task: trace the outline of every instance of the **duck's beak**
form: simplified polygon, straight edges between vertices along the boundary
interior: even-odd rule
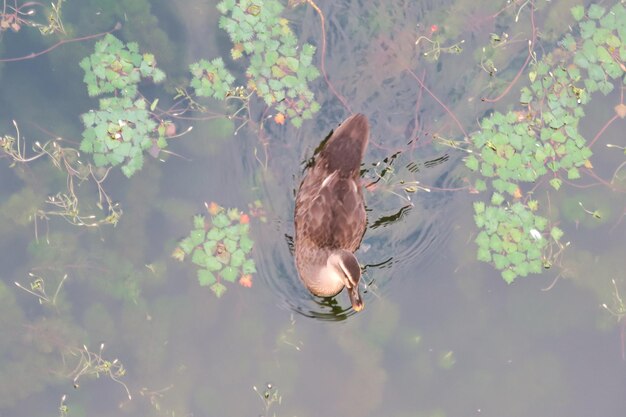
[[[349,296],[353,309],[357,312],[361,311],[364,307],[364,304],[359,291],[358,285],[348,288],[348,292]]]

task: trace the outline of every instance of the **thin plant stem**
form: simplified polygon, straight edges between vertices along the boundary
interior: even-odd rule
[[[76,38],[66,39],[61,40],[49,47],[44,50],[38,52],[34,52],[30,54],[24,56],[11,58],[6,58],[0,59],[0,63],[7,62],[13,62],[22,61],[35,58],[45,54],[65,44],[84,41],[98,38],[114,32],[121,29],[122,25],[118,22],[114,28],[108,31],[99,33]]]
[[[325,66],[326,44],[325,22],[325,18],[323,13],[317,5],[313,0],[305,0],[317,13],[320,19],[321,33],[321,64],[320,62],[321,71],[327,84],[331,91],[343,105],[350,114],[352,111],[346,99],[340,95],[333,85],[330,81],[327,74]]]

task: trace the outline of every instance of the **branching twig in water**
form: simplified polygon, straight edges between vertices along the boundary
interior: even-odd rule
[[[615,279],[612,279],[614,304],[616,306],[612,308],[605,303],[601,306],[616,318],[618,323],[622,323],[620,328],[621,350],[622,359],[626,361],[626,322],[623,320],[626,315],[626,305],[622,299],[619,292]]]
[[[613,174],[611,178],[610,184],[612,184],[613,185],[618,177],[618,173],[626,166],[626,161],[624,161],[615,169]],[[618,146],[620,145],[610,144],[605,145],[609,148],[618,148],[624,151],[625,155],[626,153],[626,147]]]
[[[61,147],[57,141],[53,141],[50,147],[47,143],[42,146],[36,143],[41,152],[49,156],[56,167],[67,172],[67,191],[48,197],[46,203],[56,208],[52,210],[38,210],[35,216],[41,219],[49,220],[50,216],[60,216],[72,225],[90,227],[97,227],[104,224],[111,224],[115,226],[123,213],[118,204],[113,202],[102,186],[112,167],[107,168],[101,176],[96,175],[91,164],[85,165],[79,161],[80,153],[75,149]],[[96,215],[81,215],[79,205],[79,201],[74,188],[74,176],[81,182],[90,179],[97,185],[99,197],[97,207],[103,211],[103,202],[107,204],[108,213],[106,217],[98,219]]]
[[[104,348],[104,343],[102,343],[98,353],[92,352],[84,345],[82,349],[70,348],[70,353],[75,356],[79,357],[79,361],[75,369],[69,375],[73,380],[75,388],[79,387],[78,381],[82,376],[89,375],[95,375],[98,379],[101,374],[107,376],[124,387],[129,400],[133,399],[127,386],[120,378],[124,376],[126,371],[122,363],[117,358],[112,361],[106,360],[101,356]]]
[[[537,30],[534,19],[534,14],[535,8],[533,2],[529,0],[522,5],[522,7],[526,5],[526,3],[530,3],[530,15],[532,31],[531,39],[529,39],[528,44],[528,55],[524,63],[515,76],[504,91],[497,97],[493,99],[489,99],[485,97],[482,98],[482,101],[486,102],[493,103],[498,101],[508,94],[517,81],[520,77],[532,59],[536,59],[533,49],[536,42],[537,36]],[[519,10],[518,15],[519,17]]]
[[[407,66],[405,66],[406,71],[410,74],[431,97],[452,117],[455,122],[460,130],[466,138],[469,136],[458,119],[454,113],[434,94],[431,90],[427,88],[424,82]]]
[[[55,33],[59,33],[66,34],[61,18],[61,8],[64,0],[57,0],[57,4],[51,3],[52,12],[47,17],[48,24],[41,24],[31,19],[36,13],[35,7],[45,7],[42,3],[32,1],[26,2],[19,6],[16,1],[14,6],[9,6],[5,0],[2,12],[0,12],[0,32],[10,29],[16,32],[20,30],[22,26],[28,26],[37,28],[43,36]],[[23,11],[26,7],[29,10]]]
[[[607,121],[590,142],[589,141],[588,147],[591,148],[594,144],[604,132],[613,122],[617,120],[619,116],[616,114],[608,121]]]
[[[585,208],[583,204],[579,200],[579,204],[583,211],[588,214],[597,219],[601,219],[602,216],[601,215],[599,210],[591,211]]]
[[[432,192],[429,188],[423,186],[417,181],[406,181],[401,179],[393,183],[394,168],[389,164],[383,168],[379,173],[377,169],[381,164],[379,161],[372,170],[377,178],[366,186],[366,188],[370,188],[382,181],[385,186],[382,191],[390,193],[398,197],[411,206],[414,206],[410,194],[414,194],[420,190],[427,192]],[[404,192],[404,196],[394,189],[399,188]]]
[[[61,398],[59,406],[59,416],[62,417],[67,417],[68,415],[68,411],[69,411],[68,407],[65,403],[67,396],[65,393]]]
[[[321,59],[320,68],[325,80],[331,91],[348,111],[348,112],[352,113],[351,109],[345,98],[341,96],[330,81],[327,74],[325,67],[326,44],[325,23],[325,16],[317,5],[313,0],[304,0],[316,11],[320,18],[321,28]]]
[[[265,416],[267,417],[270,409],[274,403],[278,403],[280,405],[282,401],[282,396],[279,395],[278,391],[271,383],[267,383],[265,391],[262,393],[258,390],[256,386],[253,386],[253,390],[258,394],[260,398],[263,402],[265,406]],[[274,412],[274,416],[276,415]]]
[[[16,130],[16,138],[9,135],[0,136],[0,148],[8,157],[12,158],[14,162],[11,166],[14,166],[16,162],[25,163],[31,162],[39,158],[45,154],[42,149],[35,155],[29,158],[26,157],[25,147],[25,143],[22,143],[19,128],[15,120],[12,120],[13,124]],[[37,149],[42,147],[36,143],[36,144]]]
[[[175,386],[172,384],[164,388],[159,390],[151,390],[146,387],[140,388],[139,393],[141,396],[149,398],[150,404],[154,407],[156,411],[161,411],[161,406],[158,400],[164,397],[164,393],[168,391]]]
[[[45,287],[45,281],[43,278],[32,273],[29,273],[29,276],[34,279],[30,285],[30,289],[25,287],[16,281],[15,284],[17,287],[37,297],[40,304],[43,304],[44,302],[56,307],[56,303],[57,297],[64,283],[68,276],[69,275],[65,274],[58,285],[56,291],[51,299],[46,292]]]
[[[164,113],[166,113],[176,117],[184,114],[190,110],[194,110],[200,112],[208,112],[208,108],[205,106],[199,103],[183,88],[176,88],[176,94],[173,99],[175,100],[182,99],[178,102],[177,102]],[[180,110],[176,110],[175,107],[179,104],[177,103],[188,102],[187,108]]]
[[[18,163],[25,164],[36,160],[44,156],[48,156],[55,167],[66,172],[67,190],[48,197],[46,203],[55,208],[51,210],[38,209],[34,215],[35,235],[38,241],[38,219],[49,220],[50,216],[58,216],[63,218],[71,224],[80,226],[95,227],[105,224],[116,225],[122,213],[118,204],[113,202],[104,189],[102,184],[106,179],[111,168],[105,170],[101,169],[96,172],[91,164],[84,165],[80,160],[80,153],[76,149],[62,147],[60,137],[42,144],[36,141],[33,147],[34,155],[29,158],[26,154],[25,145],[22,140],[18,125],[13,121],[16,131],[16,137],[5,135],[0,138],[0,152],[13,160],[11,167]],[[75,177],[79,182],[93,180],[98,190],[98,201],[96,205],[100,210],[104,210],[103,203],[107,205],[108,215],[104,218],[99,219],[94,215],[84,215],[80,214],[78,197],[75,192],[74,183]]]
[[[434,134],[433,136],[433,140],[445,146],[458,150],[472,154],[474,152],[472,149],[468,149],[461,146],[460,145],[460,144],[465,145],[470,145],[466,142],[458,142],[451,139],[448,139],[443,137],[438,134]]]
[[[66,43],[80,42],[101,37],[121,29],[122,25],[118,22],[113,29],[108,31],[82,37],[61,40],[44,50],[24,56],[11,58],[6,58],[0,59],[0,62],[12,62],[21,61],[34,58],[40,56],[49,52]]]
[[[440,41],[434,41],[427,37],[422,35],[416,40],[415,45],[417,46],[421,41],[425,41],[431,44],[431,49],[422,54],[426,57],[432,58],[433,61],[437,61],[441,54],[442,53],[458,54],[462,52],[461,44],[464,44],[465,40],[462,40],[452,45],[448,46],[441,46]]]
[[[612,315],[616,317],[618,321],[622,319],[626,314],[626,305],[622,299],[619,292],[615,279],[611,280],[613,287],[613,293],[615,308],[611,308],[605,303],[601,306],[608,311]]]

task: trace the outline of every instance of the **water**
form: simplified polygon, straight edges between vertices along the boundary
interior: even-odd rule
[[[76,227],[50,214],[50,222],[38,221],[38,244],[28,214],[45,207],[44,199],[66,189],[66,176],[43,158],[11,169],[8,156],[0,160],[1,301],[0,332],[0,416],[39,416],[67,413],[71,416],[155,415],[172,416],[254,415],[299,416],[565,416],[622,415],[625,406],[624,323],[600,306],[604,304],[618,314],[624,287],[624,189],[618,170],[613,186],[599,185],[589,173],[557,193],[542,185],[537,193],[542,200],[548,191],[552,216],[571,243],[551,269],[507,284],[490,264],[477,262],[472,204],[482,196],[468,193],[464,151],[440,144],[442,139],[461,141],[485,114],[517,105],[518,85],[499,103],[481,102],[480,97],[497,97],[526,59],[530,3],[505,5],[458,1],[443,5],[432,2],[320,2],[325,15],[327,44],[326,72],[349,111],[321,77],[312,85],[323,109],[300,129],[266,122],[262,134],[246,125],[233,134],[241,121],[175,119],[179,133],[193,125],[192,132],[170,143],[171,154],[163,163],[147,157],[144,168],[129,180],[115,169],[103,185],[112,199],[124,210],[118,226]],[[295,193],[316,146],[350,111],[367,113],[373,131],[363,167],[369,226],[357,256],[365,268],[365,310],[354,315],[344,292],[331,301],[313,298],[298,280],[290,247]],[[229,54],[230,43],[218,27],[214,4],[188,0],[173,5],[164,1],[63,4],[65,24],[80,36],[106,30],[123,21],[121,35],[154,52],[170,79],[185,77],[186,66],[195,60]],[[77,62],[92,51],[93,40],[62,46],[38,58],[2,65],[1,133],[16,136],[11,121],[15,119],[28,145],[63,136],[66,146],[77,146],[83,129],[77,116],[98,104],[87,96]],[[250,220],[256,268],[251,289],[233,283],[219,300],[196,280],[196,265],[175,262],[169,255],[191,228],[193,215],[205,212],[204,201],[245,210],[259,199],[268,221]],[[594,146],[593,173],[610,180],[623,160],[623,152],[603,146],[608,143],[624,146],[619,119],[605,130]],[[584,137],[593,139],[623,98],[618,89],[606,97],[595,95],[580,126]],[[419,34],[431,35],[446,30],[446,45],[465,39],[461,55],[442,54],[436,63],[428,62],[414,44]],[[305,4],[286,14],[301,40],[321,46],[319,16]],[[2,56],[18,56],[46,48],[35,29],[2,34]],[[498,73],[494,78],[480,68],[477,56],[495,32],[508,32],[512,40],[493,57]],[[536,24],[547,34],[567,30],[548,17],[569,13],[569,2],[537,3]],[[97,187],[87,181],[77,188],[85,213],[97,213]],[[165,109],[176,81],[164,87],[141,86],[148,99],[159,96]],[[45,301],[14,285],[14,281],[29,289],[36,277],[44,278]],[[589,211],[601,210],[600,220],[585,212],[579,202]],[[262,106],[258,102],[252,117],[261,119]]]

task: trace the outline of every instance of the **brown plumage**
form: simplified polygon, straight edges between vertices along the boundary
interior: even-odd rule
[[[366,215],[362,189],[360,185],[360,166],[369,139],[369,129],[367,117],[359,113],[347,119],[332,134],[317,157],[301,184],[296,197],[295,219],[296,235],[295,242],[296,264],[301,279],[312,293],[319,296],[333,296],[340,292],[344,287],[348,288],[350,299],[354,309],[359,312],[364,306],[357,286],[361,275],[360,267],[353,253],[359,246],[366,227]]]

